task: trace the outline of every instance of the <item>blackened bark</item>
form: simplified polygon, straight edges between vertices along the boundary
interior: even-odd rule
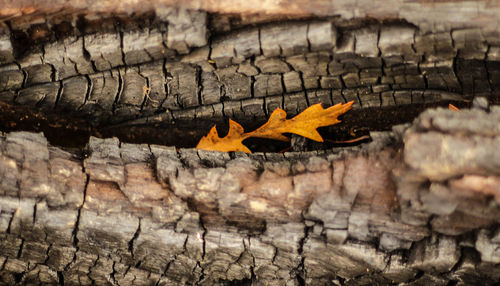
[[[174,124],[195,118],[222,121],[228,118],[255,121],[263,120],[278,106],[292,115],[319,101],[326,105],[355,100],[354,112],[359,118],[386,110],[408,110],[418,105],[445,103],[468,105],[474,100],[475,110],[427,110],[413,123],[378,132],[394,113],[380,117],[370,132],[373,142],[358,146],[306,152],[241,154],[209,152],[147,144],[135,144],[91,137],[86,148],[66,149],[49,144],[44,134],[24,132],[2,133],[0,140],[0,282],[4,284],[220,285],[252,283],[256,285],[354,285],[402,283],[406,285],[493,284],[500,279],[499,226],[500,166],[500,109],[489,104],[499,103],[500,46],[497,3],[476,2],[394,2],[390,5],[361,1],[336,3],[284,1],[281,6],[246,4],[236,8],[226,1],[183,2],[183,8],[153,1],[139,5],[126,1],[117,6],[95,5],[88,0],[84,14],[72,3],[32,6],[6,3],[0,11],[4,18],[4,30],[0,36],[0,100],[3,113],[15,118],[22,109],[48,116],[56,114],[68,120],[88,122],[89,126],[127,128],[141,125]],[[46,134],[76,125],[49,122]],[[11,131],[29,117],[19,116],[1,128]],[[185,136],[197,137],[207,130],[184,130]]]

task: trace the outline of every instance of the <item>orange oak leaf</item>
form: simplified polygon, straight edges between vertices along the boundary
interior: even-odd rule
[[[449,110],[458,111],[460,111],[460,109],[452,104],[450,103],[448,107],[449,107]]]
[[[221,138],[218,135],[215,124],[211,129],[207,135],[201,138],[196,148],[198,149],[216,151],[228,152],[233,151],[240,151],[248,153],[252,152],[244,145],[242,143],[243,140],[250,137],[248,133],[244,133],[243,127],[239,124],[231,119],[229,121],[229,129],[228,133],[225,137]]]
[[[340,103],[325,109],[324,109],[320,103],[311,106],[293,118],[291,119],[286,119],[286,112],[280,108],[274,110],[269,119],[264,125],[253,131],[245,133],[243,127],[236,122],[230,119],[228,133],[224,138],[219,137],[216,126],[213,126],[207,135],[201,138],[196,148],[206,150],[228,152],[233,151],[252,152],[241,142],[250,137],[254,137],[271,139],[285,141],[289,141],[289,138],[283,135],[283,133],[293,133],[316,141],[323,142],[323,139],[316,129],[320,127],[329,126],[340,122],[338,117],[352,108],[353,100],[345,104]]]

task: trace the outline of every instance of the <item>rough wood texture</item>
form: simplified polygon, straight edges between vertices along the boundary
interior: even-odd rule
[[[14,91],[15,98],[5,97],[5,101],[23,105],[42,106],[68,112],[74,116],[85,115],[102,124],[127,120],[167,111],[170,119],[188,118],[196,114],[196,118],[208,118],[234,115],[238,117],[253,116],[264,118],[268,113],[267,105],[277,101],[302,101],[302,106],[318,102],[317,94],[325,94],[321,101],[327,106],[333,102],[356,100],[355,108],[402,105],[449,100],[463,101],[471,99],[473,94],[487,95],[494,101],[498,100],[497,92],[500,82],[495,80],[499,65],[492,57],[491,50],[482,52],[481,57],[492,61],[465,59],[455,55],[448,59],[441,57],[438,50],[402,49],[405,45],[412,46],[422,37],[427,37],[410,27],[373,25],[373,29],[345,30],[332,26],[332,21],[295,23],[296,33],[286,24],[272,25],[272,29],[250,28],[248,32],[224,36],[209,46],[177,59],[155,61],[154,56],[142,58],[147,64],[123,68],[121,61],[113,64],[112,60],[107,61],[110,70],[99,72],[99,61],[90,60],[95,71],[88,74],[78,75],[81,71],[76,63],[74,69],[65,72],[65,67],[46,59],[44,65],[28,63],[21,64],[21,72],[13,65],[9,65],[1,72],[4,92]],[[339,35],[341,46],[335,46],[334,36],[316,42],[313,33],[321,33],[325,30],[333,35]],[[291,45],[290,49],[265,40],[270,32],[269,39]],[[297,33],[303,33],[302,43],[290,41],[297,38]],[[90,58],[102,57],[104,46],[97,55],[90,53]],[[41,67],[47,67],[51,63],[44,80],[41,75],[45,72]],[[461,50],[456,47],[450,47],[455,54]],[[388,43],[386,38],[390,38],[393,42],[399,39],[398,43]],[[397,45],[399,50],[393,52],[391,47]],[[285,105],[294,114],[302,109],[294,110]],[[144,88],[150,88],[149,94],[144,94]],[[239,49],[245,49],[243,55],[238,54]],[[435,55],[437,59],[430,61],[431,55]],[[449,34],[447,41],[455,40]],[[285,29],[279,33],[271,30]],[[282,39],[275,37],[276,33],[281,35]],[[471,65],[479,69],[471,71]],[[352,45],[356,37],[356,48]],[[160,40],[157,47],[163,47]],[[139,52],[135,57],[142,57]]]
[[[296,15],[301,16],[314,15],[318,16],[337,15],[347,19],[370,17],[391,19],[406,18],[411,23],[417,24],[425,23],[428,28],[433,30],[460,25],[470,22],[474,22],[484,26],[495,27],[497,23],[491,23],[498,20],[499,3],[493,0],[483,1],[474,0],[470,1],[460,1],[414,0],[416,1],[392,0],[383,2],[363,0],[354,2],[347,0],[334,1],[284,0],[277,2],[258,0],[234,0],[189,0],[185,1],[165,0],[152,0],[144,3],[130,0],[101,2],[97,0],[74,1],[54,0],[56,1],[42,0],[13,1],[1,0],[0,16],[4,18],[25,18],[37,20],[51,15],[51,13],[68,14],[83,10],[92,15],[103,13],[130,14],[147,12],[152,10],[159,14],[168,14],[174,8],[201,10],[210,12],[244,14],[243,22],[272,19],[277,15],[292,16]]]
[[[81,118],[101,127],[120,122],[120,127],[198,119],[223,120],[229,118],[261,121],[279,106],[293,116],[317,101],[327,105],[353,100],[359,116],[382,109],[453,101],[476,106],[472,111],[427,110],[412,125],[396,126],[392,132],[371,132],[373,142],[356,147],[307,152],[240,154],[214,153],[149,144],[135,145],[112,139],[91,138],[85,150],[68,150],[50,145],[42,134],[16,132],[0,134],[0,284],[123,285],[358,285],[388,284],[415,285],[494,285],[500,278],[500,173],[500,108],[488,104],[500,102],[500,9],[496,1],[278,1],[186,1],[49,1],[0,1],[0,100],[12,107],[59,114],[69,120]]]
[[[248,281],[260,285],[321,285],[331,283],[353,285],[401,283],[408,285],[432,283],[442,285],[449,283],[491,285],[500,278],[498,226],[500,215],[500,161],[497,150],[500,146],[500,109],[494,106],[490,112],[477,109],[469,111],[430,110],[424,113],[410,127],[398,126],[394,131],[374,134],[372,143],[349,150],[334,149],[327,152],[246,155],[208,152],[149,145],[122,144],[116,139],[91,138],[84,156],[80,157],[49,145],[42,134],[19,132],[1,135],[0,142],[1,189],[0,204],[1,265],[0,278],[3,284],[48,283],[59,284],[172,285],[185,284],[209,285]]]
[[[168,122],[186,118],[245,117],[265,118],[277,104],[293,114],[320,100],[326,104],[354,100],[358,109],[385,106],[399,106],[417,103],[433,103],[450,100],[469,102],[476,94],[487,96],[493,102],[500,102],[500,46],[499,33],[494,16],[487,24],[480,18],[472,20],[467,15],[473,12],[488,15],[498,9],[495,4],[486,9],[478,2],[453,3],[460,8],[452,14],[447,3],[406,4],[411,13],[390,14],[390,10],[402,3],[395,1],[384,10],[375,9],[368,20],[364,18],[363,10],[374,5],[361,5],[358,17],[346,12],[353,7],[346,3],[324,4],[331,8],[324,10],[322,19],[313,16],[277,21],[272,18],[250,18],[245,21],[245,14],[240,15],[239,22],[229,16],[163,6],[168,1],[147,13],[137,7],[136,16],[128,18],[117,11],[96,17],[91,10],[84,15],[65,10],[59,14],[46,17],[40,25],[36,7],[30,16],[12,18],[0,39],[2,53],[0,73],[0,100],[13,104],[63,111],[69,116],[85,117],[99,125],[107,125],[131,120]],[[439,17],[428,17],[430,8]],[[119,10],[132,3],[125,1]],[[13,14],[13,8],[1,10]],[[445,15],[453,14],[454,20],[448,19]],[[107,4],[96,9],[109,9]],[[311,8],[313,14],[321,13]]]

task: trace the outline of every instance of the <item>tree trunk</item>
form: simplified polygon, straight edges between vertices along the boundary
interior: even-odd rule
[[[131,1],[102,1],[6,3],[0,9],[3,29],[0,33],[0,127],[0,198],[0,284],[195,285],[361,285],[384,284],[423,285],[492,285],[500,279],[500,162],[500,110],[496,105],[500,100],[500,8],[496,2],[393,1],[384,5],[370,1],[281,1],[279,6],[267,1],[164,1]],[[355,100],[354,109],[343,117],[343,123],[321,131],[326,136],[354,137],[369,133],[373,141],[350,147],[309,143],[302,152],[273,153],[284,146],[257,142],[247,143],[258,152],[251,155],[200,151],[191,148],[213,123],[235,118],[248,129],[262,123],[277,106],[293,115],[320,101],[324,106]],[[463,108],[459,111],[429,109],[409,124],[421,110],[451,102]]]

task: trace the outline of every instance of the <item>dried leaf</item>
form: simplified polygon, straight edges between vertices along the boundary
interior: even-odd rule
[[[242,141],[251,136],[248,136],[249,132],[245,134],[242,126],[236,122],[230,119],[229,122],[229,129],[228,133],[224,138],[220,138],[216,129],[216,126],[213,126],[207,135],[203,137],[199,142],[196,148],[199,149],[217,151],[227,152],[234,151],[240,151],[248,153],[252,153],[246,146],[242,144]]]
[[[448,107],[449,107],[449,110],[458,111],[460,111],[460,109],[452,104],[450,103]]]
[[[325,109],[319,103],[311,106],[293,118],[291,119],[286,119],[286,112],[279,108],[273,111],[268,121],[263,125],[254,131],[246,133],[241,125],[230,119],[228,134],[222,138],[220,138],[214,125],[207,136],[202,137],[196,147],[198,149],[227,152],[233,151],[252,152],[241,142],[250,137],[254,137],[272,139],[286,141],[290,139],[282,134],[285,133],[293,133],[316,141],[323,142],[323,139],[316,129],[320,127],[329,126],[340,122],[337,117],[350,110],[353,101],[344,104],[340,103]]]

